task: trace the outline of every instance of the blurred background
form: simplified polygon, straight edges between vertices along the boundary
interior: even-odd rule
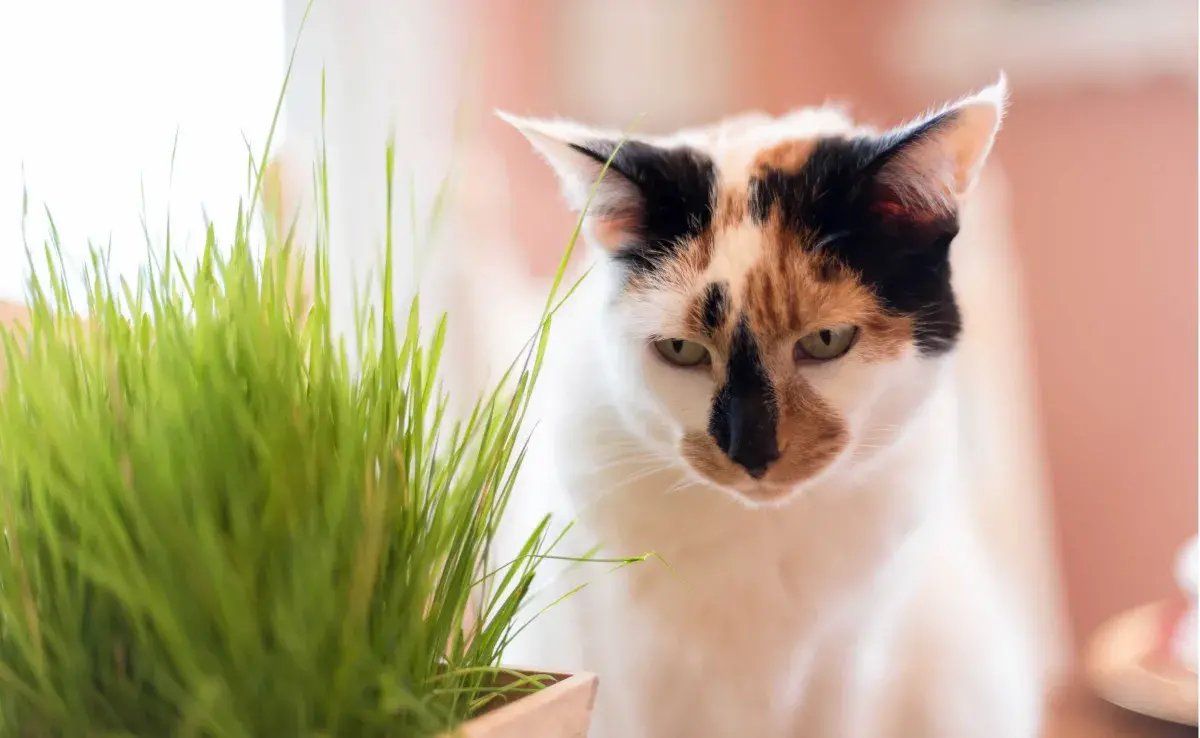
[[[422,283],[458,317],[461,382],[473,382],[484,350],[556,265],[572,225],[549,170],[491,111],[578,118],[597,125],[661,132],[750,109],[772,112],[842,100],[862,122],[889,126],[994,81],[1002,68],[1010,78],[1012,105],[971,216],[982,236],[971,254],[957,254],[969,332],[961,363],[971,469],[986,501],[981,510],[1037,614],[1049,668],[1066,668],[1100,622],[1125,608],[1169,594],[1176,552],[1197,526],[1197,5],[1184,0],[656,0],[316,0],[301,34],[270,165],[289,212],[311,212],[312,165],[323,128],[329,154],[336,298],[349,305],[349,281],[363,276],[383,243],[384,143],[394,134],[401,192],[395,246],[408,257],[436,240],[438,253]],[[0,297],[20,300],[23,276],[22,223],[35,245],[49,230],[41,203],[49,203],[68,252],[83,254],[89,239],[111,245],[117,268],[132,271],[145,255],[143,228],[160,233],[169,208],[180,247],[196,248],[207,217],[231,232],[238,198],[247,189],[247,146],[261,152],[307,0],[121,0],[107,2],[0,2],[0,94],[6,134],[0,137]],[[444,188],[455,195],[446,226],[435,232],[425,217]]]

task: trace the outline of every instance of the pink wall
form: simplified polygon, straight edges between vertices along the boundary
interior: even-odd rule
[[[998,152],[1012,181],[1016,235],[1024,264],[1061,556],[1077,642],[1112,612],[1170,592],[1173,561],[1178,545],[1197,530],[1197,98],[1195,80],[1161,81],[1133,90],[1088,91],[1017,95]]]
[[[562,207],[559,186],[548,167],[531,154],[529,143],[491,113],[497,108],[518,115],[545,117],[566,114],[557,98],[554,34],[559,32],[555,14],[561,0],[466,0],[471,10],[468,46],[478,61],[479,84],[472,90],[478,99],[476,121],[481,136],[503,158],[513,194],[511,218],[516,237],[527,247],[532,269],[541,276],[553,274],[575,219]]]

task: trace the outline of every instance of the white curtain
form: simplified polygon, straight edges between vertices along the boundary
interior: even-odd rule
[[[306,24],[300,29],[309,0],[284,0],[288,40],[300,37],[286,105],[289,126],[287,143],[278,158],[284,175],[285,199],[299,210],[302,222],[312,226],[313,167],[322,138],[321,95],[324,74],[326,99],[324,133],[327,154],[331,236],[330,252],[332,301],[339,329],[348,330],[353,326],[353,288],[365,288],[380,266],[386,240],[386,145],[391,138],[395,143],[393,248],[396,304],[406,306],[418,277],[432,311],[447,308],[440,268],[449,257],[454,238],[429,239],[427,226],[442,182],[450,173],[455,137],[459,22],[454,1],[424,2],[417,0],[344,0],[314,3]]]

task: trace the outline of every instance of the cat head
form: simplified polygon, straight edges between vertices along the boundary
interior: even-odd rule
[[[507,118],[555,169],[571,206],[586,211],[584,236],[602,255],[614,280],[605,323],[613,329],[597,359],[607,363],[631,426],[665,444],[696,475],[753,503],[779,502],[839,466],[865,461],[899,434],[937,387],[944,359],[954,347],[962,325],[950,281],[949,250],[958,230],[958,211],[988,155],[1003,114],[1006,92],[1003,77],[996,85],[906,125],[880,133],[857,127],[837,110],[811,108],[775,120],[756,115],[661,138],[631,137],[566,122]]]

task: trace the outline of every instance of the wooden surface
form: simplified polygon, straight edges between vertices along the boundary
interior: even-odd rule
[[[1072,685],[1060,690],[1051,697],[1047,710],[1046,721],[1043,738],[1176,738],[1197,736],[1197,728],[1161,722],[1126,711],[1103,701],[1081,685]]]
[[[586,738],[598,687],[598,679],[594,674],[581,673],[569,676],[563,675],[561,680],[541,690],[486,713],[465,724],[454,738]]]

